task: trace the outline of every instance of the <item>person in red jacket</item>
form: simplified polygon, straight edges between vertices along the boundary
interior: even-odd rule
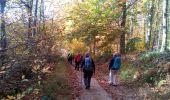
[[[75,59],[75,70],[79,70],[79,68],[81,60],[81,54],[79,53],[75,56],[74,61]]]

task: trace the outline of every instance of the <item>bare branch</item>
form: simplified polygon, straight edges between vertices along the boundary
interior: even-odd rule
[[[25,5],[23,6],[27,6],[25,7],[30,8],[30,5],[24,1],[22,0],[19,1],[23,4]]]
[[[132,6],[136,4],[139,0],[135,0],[135,1],[128,5],[127,5],[126,9],[128,9]]]

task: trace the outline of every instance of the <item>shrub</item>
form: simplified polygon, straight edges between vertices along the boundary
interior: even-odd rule
[[[130,68],[126,67],[128,68],[122,68],[121,72],[120,73],[120,78],[123,82],[127,83],[125,82],[129,82],[132,81],[136,70],[134,68]]]

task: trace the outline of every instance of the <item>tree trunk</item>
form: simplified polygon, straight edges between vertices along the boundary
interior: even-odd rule
[[[122,32],[120,36],[120,52],[121,54],[125,54],[125,39],[126,25],[126,14],[127,16],[126,11],[127,11],[126,6],[126,1],[123,2],[122,11],[123,11],[121,24]]]
[[[27,8],[28,10],[28,38],[29,40],[32,36],[33,38],[32,29],[32,10],[33,4],[33,0],[30,0],[29,3],[29,7]]]
[[[156,43],[156,50],[159,51],[160,49],[160,33],[162,29],[162,27],[161,20],[156,20],[156,34],[157,32],[155,41]],[[157,11],[156,17],[159,18],[161,17],[162,12],[160,13],[158,13],[159,10],[160,12],[160,1],[157,1],[157,10],[155,11]]]
[[[152,32],[152,28],[154,13],[154,2],[156,1],[153,0],[149,2],[149,6],[148,9],[150,9],[148,16],[148,28],[146,36],[146,47],[149,51],[151,44],[151,38],[152,34],[151,36]]]
[[[166,44],[167,38],[167,29],[168,19],[167,14],[168,16],[168,0],[164,0],[163,3],[163,34],[162,38],[161,51],[160,49],[161,52],[165,51],[166,47],[166,46],[167,42]]]
[[[157,50],[160,50],[160,39],[162,27],[162,25],[160,25],[159,29],[158,27],[159,30],[158,31],[157,44]]]
[[[130,22],[130,34],[133,34],[133,25],[134,27],[133,23],[133,19],[131,15]]]
[[[4,63],[5,55],[5,53],[6,50],[5,49],[7,46],[6,34],[5,27],[5,20],[4,13],[6,4],[6,0],[1,0],[0,3],[0,12],[1,14],[0,18],[1,16],[0,23],[0,61],[1,59],[0,63],[1,67]]]
[[[44,0],[41,0],[40,13],[40,28],[41,32],[44,32],[45,30],[45,20],[44,16],[45,18],[44,13]],[[42,23],[42,30],[41,27],[41,21]]]
[[[0,5],[1,9],[0,7],[1,12],[0,10],[1,15],[0,18],[1,16],[0,23],[0,27],[1,25],[0,30],[0,47],[1,49],[5,49],[7,46],[6,34],[5,27],[5,20],[4,13],[6,4],[6,0],[2,0],[0,1]]]
[[[38,5],[38,0],[36,0],[35,8],[34,15],[34,22],[33,35],[37,34],[37,17]]]
[[[156,33],[154,32],[153,40],[152,45],[151,51],[152,49],[152,51],[155,50],[156,44]]]

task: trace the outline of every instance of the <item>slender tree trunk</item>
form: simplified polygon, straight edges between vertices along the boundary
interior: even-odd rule
[[[42,28],[41,33],[43,31],[44,33],[45,29],[45,21],[44,8],[44,0],[41,0],[40,15],[40,24],[42,21]],[[40,25],[41,27],[41,24]]]
[[[170,4],[170,1],[168,1],[168,9],[167,7],[168,11],[167,13],[169,14],[167,15],[168,17],[167,30],[168,31],[167,42],[167,49],[169,49],[170,51],[170,13],[169,15],[170,11],[170,6],[169,8]]]
[[[133,34],[133,18],[131,16],[130,21],[130,34]]]
[[[4,13],[6,4],[6,0],[1,0],[0,3],[0,8],[1,12],[0,10],[1,15],[0,18],[1,16],[0,23],[0,47],[1,49],[5,49],[7,46],[6,34],[5,27],[5,20]]]
[[[149,35],[150,33],[149,38],[149,46],[147,47],[150,47],[151,46],[152,34],[153,29],[152,31],[153,28],[153,24],[154,12],[155,7],[154,6],[155,0],[152,0],[152,5],[150,13],[151,13],[150,20],[150,28]],[[154,36],[154,38],[155,38],[155,37]],[[152,49],[153,51],[153,48]]]
[[[156,50],[159,51],[160,49],[160,33],[162,29],[162,27],[161,20],[156,20],[156,34],[157,32],[155,40],[156,44]],[[157,12],[160,11],[160,1],[157,1],[156,3],[157,5],[157,10],[156,11],[157,15],[156,13],[156,18],[161,19],[161,18],[162,14],[161,16],[162,12],[160,13]]]
[[[4,63],[5,55],[5,49],[7,46],[6,34],[5,27],[5,19],[4,15],[5,17],[4,13],[6,4],[6,0],[1,0],[0,3],[0,14],[1,12],[0,19],[1,17],[0,22],[0,61],[1,59],[0,63],[1,67]]]
[[[160,50],[160,39],[162,27],[162,24],[159,25],[161,26],[157,29],[159,29],[158,32],[157,45],[157,50]]]
[[[24,4],[25,7],[27,11],[28,16],[28,20],[27,27],[28,27],[27,38],[28,38],[27,41],[28,44],[27,47],[30,53],[31,51],[32,53],[32,45],[33,45],[32,43],[33,39],[32,41],[33,37],[32,39],[33,35],[32,29],[33,27],[32,28],[33,25],[32,20],[33,22],[32,18],[33,18],[32,14],[33,4],[33,0],[28,0],[26,1],[20,0],[21,3]]]
[[[121,54],[125,54],[125,39],[126,25],[126,14],[127,16],[126,11],[127,11],[126,6],[126,1],[124,1],[122,7],[122,13],[123,11],[121,24],[122,30],[122,32],[120,36],[120,52]]]
[[[151,49],[152,51],[155,50],[156,42],[156,33],[154,33],[153,37],[152,48]]]
[[[33,35],[37,34],[37,17],[38,5],[38,0],[36,0],[35,8],[34,15],[34,22]]]
[[[167,38],[167,26],[168,22],[167,18],[168,20],[167,14],[168,16],[168,0],[164,0],[163,3],[163,34],[162,38],[161,51],[160,49],[161,52],[165,51],[167,43],[166,44]]]
[[[33,0],[30,0],[29,3],[29,7],[27,7],[28,11],[28,38],[29,40],[32,36],[33,38],[32,29],[32,12],[33,4]]]
[[[149,2],[148,10],[149,9],[150,10],[148,14],[148,28],[146,36],[146,47],[149,51],[151,44],[151,40],[152,32],[152,28],[154,13],[154,2],[156,1],[153,0]]]
[[[146,45],[146,33],[147,35],[146,28],[147,30],[146,26],[146,22],[147,22],[145,18],[144,20],[144,38],[143,36],[144,40],[144,41]]]

